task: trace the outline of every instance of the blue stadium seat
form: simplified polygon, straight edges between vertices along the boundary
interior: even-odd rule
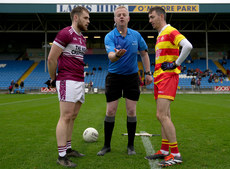
[[[0,64],[3,65],[5,65],[5,67],[1,66],[0,69],[1,78],[0,83],[0,87],[4,88],[8,88],[10,84],[11,81],[14,80],[14,82],[18,81],[18,80],[30,67],[34,62],[35,61],[22,60],[24,61],[7,60],[0,60]]]
[[[105,89],[105,79],[108,72],[108,64],[109,60],[106,54],[99,55],[85,55],[84,62],[88,64],[88,67],[84,69],[87,72],[92,72],[95,67],[94,75],[88,74],[90,75],[85,76],[85,83],[93,82],[93,87],[100,89]],[[8,66],[2,67],[1,65],[0,70],[1,76],[0,87],[8,88],[10,84],[11,80],[17,81],[28,69],[34,62],[32,61],[7,61],[1,60],[0,64],[5,64]],[[45,83],[49,78],[48,68],[46,68],[47,72],[45,72],[45,62],[41,61],[28,77],[24,80],[26,88],[36,89],[42,87],[47,87]],[[206,60],[194,60],[193,63],[183,63],[182,66],[186,66],[187,69],[180,75],[179,85],[180,87],[191,88],[191,82],[192,76],[188,76],[186,75],[188,68],[193,69],[199,68],[202,71],[206,70]],[[201,87],[211,88],[214,86],[229,86],[230,82],[228,79],[224,79],[222,84],[221,82],[215,83],[216,82],[209,83],[208,80],[209,76],[201,79]],[[208,61],[209,67],[212,71],[212,72],[216,72],[217,68],[213,62],[214,61],[210,60]],[[154,55],[150,55],[151,71],[154,71],[155,66],[151,63],[154,63],[154,59],[155,59]],[[149,85],[148,84],[147,89],[153,89],[154,86],[153,83]],[[230,60],[228,60],[226,66],[230,65]],[[140,55],[137,61],[141,61]],[[100,66],[103,70],[97,70]],[[22,89],[21,92],[25,92]]]

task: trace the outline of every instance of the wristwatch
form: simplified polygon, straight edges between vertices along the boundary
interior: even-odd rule
[[[148,72],[144,72],[145,75],[152,75],[152,74],[149,70]]]

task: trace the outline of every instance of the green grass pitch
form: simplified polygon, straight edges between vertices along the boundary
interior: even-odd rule
[[[2,94],[0,97],[0,169],[45,169],[64,168],[56,164],[57,155],[56,135],[55,137],[56,126],[59,116],[59,105],[57,95],[48,94],[46,95],[41,94],[34,95],[30,94],[20,95],[8,95]],[[178,95],[171,106],[172,119],[177,131],[177,135],[178,145],[184,161],[181,165],[173,166],[170,168],[189,169],[222,169],[229,168],[230,164],[229,156],[230,152],[230,94],[218,95]],[[104,139],[103,128],[106,106],[105,96],[102,94],[88,94],[75,123],[72,141],[72,147],[87,155],[82,158],[72,159],[73,162],[77,163],[79,169],[150,169],[149,161],[145,159],[146,153],[141,137],[136,137],[135,144],[136,155],[132,156],[127,156],[127,136],[120,135],[126,132],[126,118],[125,103],[124,99],[120,99],[117,113],[115,121],[115,126],[111,146],[112,151],[101,158],[95,155],[102,148]],[[154,134],[160,134],[160,125],[156,118],[156,105],[152,94],[142,94],[137,105],[137,132],[144,131]],[[93,127],[97,129],[99,133],[99,138],[97,142],[93,143],[85,143],[82,138],[82,133],[88,127]],[[149,138],[155,151],[160,149],[161,137],[159,136]]]

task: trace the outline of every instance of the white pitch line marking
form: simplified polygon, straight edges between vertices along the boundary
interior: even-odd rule
[[[145,148],[146,154],[147,156],[155,153],[154,148],[153,150],[152,144],[149,138],[150,137],[142,136],[141,137],[142,141]],[[162,168],[157,165],[159,161],[157,160],[148,160],[150,167],[150,169],[159,169]],[[146,133],[145,131],[141,131],[141,133]]]
[[[35,101],[40,100],[49,99],[57,96],[51,96],[53,97],[50,97],[46,98],[48,97],[44,98],[35,99],[25,100],[17,101],[13,102],[9,102],[0,104],[0,106],[14,104],[21,103]]]

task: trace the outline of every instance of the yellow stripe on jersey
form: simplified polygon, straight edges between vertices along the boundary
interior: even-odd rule
[[[179,56],[179,44],[181,40],[185,39],[185,38],[178,30],[173,27],[169,25],[159,34],[157,38],[157,42],[155,48],[156,57],[155,58],[155,64],[156,64],[155,68],[154,77],[156,77],[163,73],[174,72],[178,74],[181,72],[178,68],[177,68],[173,70],[168,70],[164,71],[160,68],[160,64],[164,62],[171,62],[176,61]],[[158,79],[158,83],[159,81],[161,79]]]
[[[180,48],[175,46],[175,45],[168,41],[162,41],[164,42],[159,42],[157,45],[158,49],[163,49],[167,48],[168,49],[178,49]]]
[[[158,98],[164,98],[164,99],[174,100],[174,97],[171,96],[167,96],[167,95],[158,95]],[[170,144],[170,143],[169,143]],[[170,146],[170,145],[169,145]]]
[[[175,45],[179,46],[179,44],[181,40],[185,39],[185,38],[182,34],[178,34],[177,36],[176,34],[176,37],[173,42],[174,42]]]
[[[175,55],[163,55],[165,56],[158,57],[157,62],[156,60],[156,64],[166,62],[173,62],[174,61],[179,57]]]

